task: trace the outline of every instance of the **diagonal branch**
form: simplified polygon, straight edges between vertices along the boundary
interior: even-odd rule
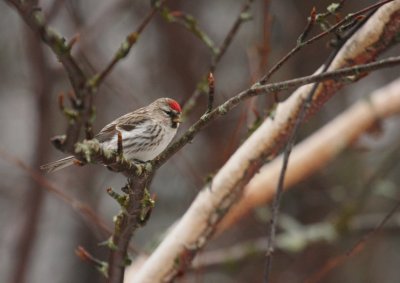
[[[215,120],[219,117],[227,113],[238,105],[243,101],[251,97],[273,93],[292,88],[306,85],[311,83],[329,81],[329,84],[337,84],[342,86],[346,83],[354,82],[360,78],[360,75],[365,75],[365,73],[380,69],[392,67],[396,66],[400,64],[400,56],[380,60],[376,62],[358,65],[351,67],[344,68],[333,71],[316,74],[294,79],[281,82],[262,85],[258,83],[254,85],[250,88],[236,95],[220,105],[210,112],[205,114],[194,124],[189,128],[185,134],[174,143],[153,162],[153,165],[157,168],[163,164],[174,154],[187,144],[192,141],[197,134],[199,132],[211,122]],[[317,110],[318,105],[314,105],[312,111]]]
[[[390,2],[395,0],[384,0],[386,1],[379,2],[365,8],[357,12],[350,14],[343,19],[339,21],[335,24],[325,31],[307,40],[303,40],[301,36],[295,47],[275,64],[260,81],[261,84],[265,84],[277,70],[279,70],[286,61],[287,61],[304,47],[324,37],[337,31],[342,26],[362,15],[372,10],[374,10]]]
[[[212,190],[207,187],[201,191],[181,220],[170,232],[164,240],[137,273],[133,282],[168,282],[173,280],[177,275],[185,270],[198,250],[202,248],[215,231],[217,225],[236,200],[240,197],[243,188],[259,169],[265,161],[275,156],[286,139],[288,132],[292,127],[306,96],[309,92],[311,86],[307,85],[300,88],[288,99],[278,105],[274,117],[267,119],[231,157],[214,178]],[[333,62],[329,71],[343,69],[354,63],[360,64],[370,62],[394,43],[400,28],[400,1],[395,1],[380,8],[367,22],[342,48]],[[343,81],[336,81],[330,80],[321,84],[316,91],[309,114],[317,110],[344,85]],[[162,164],[167,155],[181,147],[180,142],[185,143],[193,137],[197,129],[205,126],[208,120],[216,118],[212,116],[224,115],[230,108],[220,106],[209,114],[211,116],[203,116],[200,121],[193,126],[186,135],[160,157],[158,166]],[[235,96],[229,103],[236,104],[241,96],[250,95],[245,92],[239,96]],[[252,95],[257,95],[256,91],[252,90]],[[366,69],[373,67],[367,64]],[[385,64],[391,64],[389,59]],[[400,59],[396,57],[396,61]]]
[[[324,166],[351,145],[360,136],[367,131],[378,120],[385,119],[396,114],[400,113],[400,79],[399,79],[373,92],[369,98],[360,100],[325,126],[296,146],[292,155],[284,185],[286,190],[303,180]],[[260,171],[245,187],[243,196],[231,211],[229,211],[218,227],[217,235],[221,233],[233,225],[248,214],[253,209],[270,201],[274,194],[275,181],[278,177],[282,161],[281,156],[264,166]],[[335,139],[335,143],[330,142]]]
[[[68,75],[69,79],[74,91],[74,96],[70,99],[77,114],[74,117],[69,119],[66,139],[65,139],[63,144],[60,144],[60,149],[67,152],[72,152],[74,145],[78,140],[82,126],[88,123],[93,113],[92,102],[92,98],[93,92],[86,88],[87,76],[83,71],[71,54],[71,45],[67,44],[66,39],[47,26],[45,17],[40,7],[37,6],[34,2],[28,1],[6,0],[9,4],[15,7],[21,17],[32,30],[37,33],[45,44],[49,46],[63,66]]]
[[[217,66],[220,61],[225,54],[228,48],[232,42],[237,33],[238,33],[239,29],[243,23],[249,20],[249,12],[251,5],[255,0],[246,0],[241,9],[234,23],[229,31],[218,49],[216,54],[214,54],[212,60],[211,58],[211,63],[207,72],[207,76],[210,73],[214,73]],[[190,98],[189,98],[184,105],[184,115],[187,116],[192,111],[195,106],[200,95],[205,91],[199,87],[191,94]],[[203,76],[206,78],[206,75]]]
[[[103,70],[92,78],[89,83],[91,87],[96,88],[101,84],[109,73],[110,73],[117,63],[128,55],[131,49],[150,22],[153,18],[160,7],[162,7],[167,0],[161,0],[151,9],[145,17],[141,24],[138,26],[136,30],[128,35],[115,54],[113,58]]]
[[[28,1],[6,0],[9,4],[15,7],[21,17],[30,28],[37,33],[45,44],[49,46],[58,59],[64,67],[69,77],[78,98],[82,98],[82,88],[86,82],[86,76],[76,61],[72,56],[68,45],[65,38],[58,34],[46,25],[46,21],[43,13],[40,8]]]

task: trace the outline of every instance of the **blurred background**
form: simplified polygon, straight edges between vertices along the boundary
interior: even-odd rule
[[[2,1],[0,5],[0,81],[0,265],[0,282],[21,283],[105,282],[103,278],[95,268],[77,257],[74,251],[80,245],[100,259],[107,259],[107,248],[99,244],[110,236],[103,228],[113,229],[112,219],[119,209],[117,203],[105,193],[108,186],[118,190],[125,184],[125,178],[98,165],[70,168],[46,176],[38,171],[41,164],[63,157],[49,142],[51,137],[65,132],[67,121],[57,106],[60,93],[67,95],[71,88],[64,70],[48,47],[44,46],[23,22],[14,9]],[[329,241],[310,242],[296,251],[290,248],[278,249],[274,258],[272,282],[302,282],[313,275],[324,262],[346,253],[353,246],[389,212],[399,194],[399,117],[383,121],[383,131],[378,135],[364,137],[333,162],[285,194],[281,206],[282,218],[303,225],[337,222],[337,236]],[[212,59],[211,49],[180,24],[167,22],[160,15],[156,15],[126,59],[120,62],[107,78],[95,98],[96,110],[95,132],[117,117],[149,103],[159,97],[171,97],[182,103],[190,97],[208,70]],[[145,227],[136,232],[131,244],[137,249],[131,256],[152,250],[168,227],[182,215],[210,176],[218,170],[246,137],[255,120],[266,116],[272,99],[263,97],[242,105],[209,126],[159,170],[150,189],[158,196],[152,217]],[[243,24],[216,69],[216,103],[220,103],[246,88],[264,73],[266,69],[293,48],[313,5],[319,13],[324,11],[331,1],[257,1],[250,8],[252,19]],[[68,39],[79,35],[72,52],[85,70],[93,74],[105,67],[126,36],[136,29],[150,9],[150,1],[61,0],[39,1],[51,26]],[[400,214],[395,214],[391,222],[368,242],[361,253],[347,260],[324,278],[322,282],[398,282],[400,257]],[[167,5],[173,11],[181,11],[193,16],[199,26],[217,46],[221,44],[239,14],[243,1],[222,0],[208,1],[168,1]],[[262,282],[265,262],[263,250],[255,251],[239,261],[224,261],[192,270],[177,282]],[[398,68],[377,72],[340,92],[302,128],[302,139],[325,124],[355,101],[398,77]],[[269,209],[266,205],[211,242],[201,254],[262,239],[267,233]],[[326,39],[304,49],[294,57],[273,77],[273,82],[310,74],[323,63],[332,50]],[[177,134],[183,133],[205,110],[207,102],[204,95]],[[342,15],[359,10],[374,2],[365,1],[346,1]],[[94,211],[97,220],[90,219],[79,209],[82,204]],[[291,92],[278,95],[282,100]]]

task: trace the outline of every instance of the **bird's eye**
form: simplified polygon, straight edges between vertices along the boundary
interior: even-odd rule
[[[164,110],[162,111],[166,113],[166,114],[170,116],[173,115],[173,112],[169,110]]]

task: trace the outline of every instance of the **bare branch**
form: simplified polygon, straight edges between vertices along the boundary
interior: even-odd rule
[[[308,40],[304,41],[304,39],[308,33],[312,25],[313,21],[313,16],[314,14],[312,10],[311,14],[310,19],[308,23],[304,32],[300,36],[296,46],[288,53],[274,65],[260,81],[260,84],[265,84],[271,77],[274,73],[280,69],[285,62],[286,62],[294,55],[304,47],[338,30],[342,26],[351,21],[355,19],[361,15],[372,10],[375,10],[387,3],[394,1],[395,0],[386,0],[372,5],[365,8],[355,13],[350,14],[346,17],[325,31],[315,36]]]
[[[329,272],[348,259],[354,256],[359,253],[364,249],[366,242],[378,233],[393,215],[400,207],[400,200],[395,205],[385,216],[375,228],[362,238],[344,254],[343,254],[331,259],[323,265],[323,266],[318,272],[314,274],[309,278],[306,279],[305,283],[315,283],[320,282],[321,279]]]
[[[29,175],[35,183],[36,182],[42,188],[53,194],[58,198],[64,202],[80,216],[89,227],[94,225],[100,228],[104,233],[104,235],[110,235],[112,232],[110,228],[106,225],[104,221],[97,216],[96,212],[92,210],[90,206],[66,194],[59,188],[41,175],[40,173],[35,170],[31,168],[21,160],[15,157],[10,155],[4,150],[0,149],[0,157],[10,163],[18,167]]]
[[[129,34],[119,48],[115,54],[113,58],[103,70],[92,78],[89,83],[92,88],[97,88],[104,80],[109,73],[110,73],[117,63],[128,55],[131,49],[150,22],[153,18],[160,7],[162,7],[167,0],[160,0],[151,10],[146,16],[142,22],[135,31]]]
[[[223,41],[218,49],[217,53],[213,55],[209,69],[207,73],[204,77],[206,77],[210,73],[214,73],[217,66],[220,61],[226,52],[238,31],[241,25],[245,22],[249,20],[249,10],[254,0],[246,0],[242,7],[240,12],[237,17],[234,23]],[[192,110],[196,104],[198,99],[203,92],[203,90],[198,87],[192,94],[189,98],[184,105],[184,115],[187,116]]]
[[[288,99],[278,105],[274,117],[266,120],[253,134],[231,157],[225,165],[213,179],[213,190],[206,189],[202,190],[180,221],[168,235],[135,276],[135,282],[151,282],[172,281],[199,249],[204,246],[209,238],[213,235],[216,226],[231,206],[239,197],[243,188],[258,170],[266,159],[274,157],[287,137],[288,130],[292,128],[305,97],[303,93],[311,86],[303,86]],[[349,62],[368,62],[388,48],[394,41],[400,28],[398,20],[400,16],[400,3],[396,1],[386,5],[379,9],[357,33],[346,44],[334,60],[329,71],[341,69],[349,66]],[[161,156],[159,166],[167,156],[182,146],[178,143],[185,143],[193,137],[196,130],[205,126],[208,120],[214,119],[213,115],[217,116],[225,113],[240,101],[240,97],[248,95],[244,92],[229,101],[211,112],[208,116],[204,115],[199,122],[189,129],[188,133]],[[320,108],[327,99],[343,86],[343,82],[327,81],[317,88],[310,113]],[[255,91],[248,90],[251,95],[258,95]],[[362,67],[371,68],[368,64]],[[375,45],[378,40],[381,44]],[[187,259],[182,262],[182,258]],[[365,36],[366,31],[369,35]]]
[[[334,80],[330,84],[337,84],[342,86],[346,83],[353,82],[359,78],[361,73],[363,75],[367,72],[384,68],[393,67],[400,64],[400,56],[396,57],[392,57],[375,62],[366,64],[362,64],[355,66],[322,73],[299,78],[271,84],[261,85],[257,83],[250,88],[236,95],[217,107],[212,111],[202,116],[200,120],[190,127],[186,133],[158,157],[153,163],[156,168],[161,166],[163,164],[174,154],[193,139],[197,133],[205,127],[211,122],[230,111],[241,102],[247,99],[255,96],[278,92],[284,90],[305,85],[316,82],[322,82],[330,80]],[[313,111],[320,106],[317,105],[313,105]]]

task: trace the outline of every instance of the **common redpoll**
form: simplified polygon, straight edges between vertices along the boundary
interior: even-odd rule
[[[180,123],[181,107],[175,100],[168,98],[159,98],[149,105],[127,114],[123,115],[104,127],[95,137],[104,149],[117,151],[118,145],[118,132],[120,132],[122,137],[122,142],[123,156],[128,160],[148,161],[153,159],[161,153],[169,144],[175,135]],[[41,166],[41,169],[51,172],[59,170],[78,162],[79,162],[74,156],[70,156],[63,159]]]

